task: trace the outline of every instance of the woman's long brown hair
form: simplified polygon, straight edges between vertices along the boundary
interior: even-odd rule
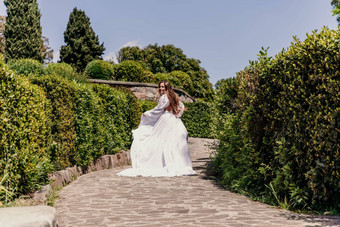
[[[167,111],[171,112],[176,115],[180,112],[179,105],[179,98],[175,93],[172,88],[171,84],[168,81],[164,80],[165,81],[161,81],[158,85],[158,90],[160,93],[160,86],[163,82],[164,84],[166,93],[169,100],[169,105],[164,109]]]

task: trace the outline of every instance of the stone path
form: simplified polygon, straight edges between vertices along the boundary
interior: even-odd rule
[[[193,138],[189,138],[189,148],[191,153],[194,169],[200,174],[196,176],[175,177],[171,178],[119,177],[115,175],[123,168],[110,169],[94,172],[81,176],[75,181],[62,189],[55,204],[57,211],[59,226],[178,226],[307,226],[340,226],[340,217],[314,216],[300,215],[249,200],[247,197],[235,194],[218,187],[213,181],[205,178],[202,172],[206,163],[209,159],[209,144],[214,140]]]

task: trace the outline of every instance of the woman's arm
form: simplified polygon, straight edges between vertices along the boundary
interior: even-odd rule
[[[156,107],[143,113],[141,119],[141,124],[147,124],[147,125],[151,124],[153,125],[159,118],[165,110],[163,109],[169,105],[169,101],[167,95],[165,94],[161,96]]]

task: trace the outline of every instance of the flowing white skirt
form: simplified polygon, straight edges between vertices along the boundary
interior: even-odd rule
[[[133,142],[131,146],[130,152],[132,164],[133,167],[122,171],[117,175],[122,176],[148,176],[152,177],[171,176],[196,175],[196,173],[192,168],[192,163],[188,147],[188,134],[186,129],[181,120],[171,113],[165,111],[161,116],[154,126],[148,125],[141,125],[135,130],[133,130]]]

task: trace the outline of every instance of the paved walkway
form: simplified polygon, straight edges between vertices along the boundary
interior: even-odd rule
[[[112,169],[89,173],[80,177],[69,185],[63,188],[59,194],[59,198],[54,205],[57,210],[59,226],[178,226],[280,226],[340,226],[340,219],[336,217],[300,215],[249,200],[247,197],[235,194],[220,188],[212,181],[204,178],[203,170],[205,164],[209,159],[209,144],[213,140],[205,139],[189,138],[189,147],[192,157],[194,169],[198,172],[199,176],[191,176],[167,178],[119,177],[115,175],[123,169]]]

